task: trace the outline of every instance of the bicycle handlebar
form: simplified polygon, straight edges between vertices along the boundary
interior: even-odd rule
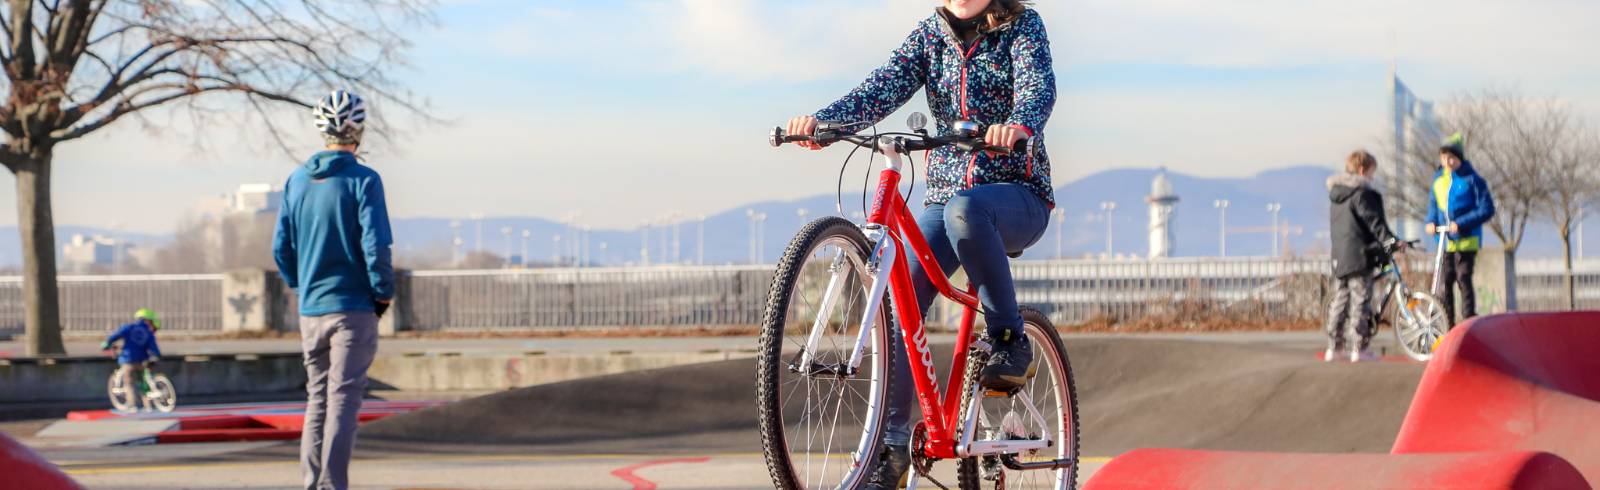
[[[1014,154],[1024,154],[1032,143],[1032,137],[1019,140],[1011,147],[988,145],[980,135],[983,131],[974,130],[968,134],[955,134],[932,136],[924,132],[912,133],[878,133],[878,137],[899,137],[901,144],[900,150],[907,152],[936,149],[945,146],[954,146],[966,151],[987,151],[1007,155]],[[814,135],[789,135],[782,127],[775,127],[769,137],[769,144],[774,147],[778,147],[785,143],[809,141],[824,145],[844,141],[877,151],[874,137],[857,135],[844,125],[830,122],[823,122],[818,124]]]

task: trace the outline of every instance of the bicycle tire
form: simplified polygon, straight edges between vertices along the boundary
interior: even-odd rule
[[[883,446],[890,356],[896,346],[889,345],[889,332],[895,324],[887,297],[879,305],[866,305],[865,299],[859,300],[860,312],[854,311],[855,299],[844,303],[844,310],[829,309],[827,318],[834,319],[834,311],[840,311],[840,337],[854,337],[847,329],[860,323],[860,314],[868,307],[881,308],[870,338],[871,360],[864,358],[858,373],[804,376],[796,368],[797,352],[784,353],[785,346],[804,347],[812,326],[808,321],[796,321],[791,325],[791,307],[808,307],[802,295],[807,294],[818,269],[807,269],[808,260],[824,246],[838,246],[837,260],[845,260],[857,268],[870,254],[870,245],[858,226],[844,219],[830,216],[810,222],[791,240],[777,266],[763,314],[757,365],[757,408],[764,455],[775,489],[800,489],[809,487],[852,489],[862,487]],[[798,465],[792,450],[786,412],[789,400],[800,397],[793,393],[785,394],[786,376],[793,379],[793,385],[827,382],[827,377],[837,376],[839,397],[834,413],[835,425],[843,411],[846,389],[853,390],[852,380],[866,372],[867,394],[860,401],[865,403],[859,429],[846,427],[843,437],[850,437],[848,431],[859,431],[861,436],[848,446],[842,441],[839,446],[850,449],[851,461],[832,467],[841,472],[835,481],[828,472],[837,433],[837,425],[828,432],[821,470],[813,476],[812,451],[806,451],[805,465]],[[869,282],[859,272],[843,274],[847,282],[840,287],[854,298]],[[805,329],[786,338],[794,325],[802,325]],[[811,400],[807,395],[803,409],[811,413]],[[812,355],[840,357],[837,351]],[[801,416],[798,421],[804,423],[815,418]],[[806,438],[807,444],[815,444],[815,438]],[[829,385],[829,395],[836,388]]]
[[[114,410],[125,412],[131,412],[137,410],[137,399],[133,393],[131,387],[126,387],[118,388],[120,377],[117,372],[113,372],[107,380],[107,391],[110,402]]]
[[[1396,342],[1407,356],[1416,361],[1425,362],[1431,359],[1436,341],[1449,331],[1448,321],[1441,302],[1431,294],[1420,291],[1412,291],[1409,297],[1397,297],[1392,323]],[[1408,313],[1412,320],[1407,319]]]
[[[1036,362],[1043,360],[1051,364],[1038,366],[1038,373],[1051,372],[1051,376],[1060,380],[1065,386],[1057,386],[1054,391],[1060,409],[1067,411],[1059,420],[1068,426],[1056,429],[1058,442],[1065,438],[1071,441],[1056,444],[1057,454],[1039,456],[1040,460],[1070,458],[1069,464],[1048,481],[1032,483],[1028,481],[1012,482],[1013,474],[1029,477],[1042,473],[1047,470],[1035,470],[1020,472],[999,466],[998,482],[984,479],[980,458],[963,458],[958,463],[958,483],[963,490],[979,490],[989,483],[991,488],[1049,488],[1059,490],[1070,490],[1076,488],[1079,465],[1080,431],[1079,414],[1075,382],[1068,354],[1058,331],[1043,313],[1031,307],[1023,306],[1021,310],[1025,331],[1033,345]],[[971,405],[971,384],[977,381],[978,368],[970,363],[962,395],[963,415]],[[1048,410],[1040,409],[1041,415],[1053,418]],[[1041,401],[1036,398],[1034,403],[1037,409]],[[1063,403],[1059,399],[1063,394],[1067,399]],[[1037,391],[1030,387],[1030,392]],[[986,430],[980,426],[978,430]]]
[[[168,377],[162,374],[156,374],[152,376],[151,390],[159,396],[154,399],[148,401],[159,411],[164,413],[173,411],[177,403],[177,396],[175,388]]]

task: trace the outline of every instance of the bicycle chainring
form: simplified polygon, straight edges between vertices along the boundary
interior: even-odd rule
[[[947,486],[931,476],[933,465],[938,459],[925,456],[928,442],[928,434],[925,422],[918,422],[913,431],[911,444],[911,462],[919,477],[925,478],[943,490],[950,490]]]

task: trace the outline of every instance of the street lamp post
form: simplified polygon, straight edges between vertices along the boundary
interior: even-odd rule
[[[642,223],[640,228],[641,232],[641,242],[640,251],[641,265],[646,267],[650,266],[649,243],[650,245],[649,232],[650,223],[647,221]]]
[[[1282,208],[1281,203],[1274,202],[1267,205],[1267,211],[1271,214],[1272,218],[1271,230],[1272,236],[1272,256],[1276,257],[1280,256],[1280,213]]]
[[[523,267],[527,268],[530,261],[528,243],[532,236],[531,230],[525,229],[521,233],[521,254],[520,256]]]
[[[468,215],[475,223],[475,242],[474,247],[475,251],[482,251],[483,242],[482,225],[484,214],[480,212],[475,212]]]
[[[698,216],[698,227],[696,265],[705,265],[705,258],[704,254],[705,250],[705,225],[707,217],[703,214]]]
[[[1051,211],[1051,213],[1055,219],[1056,223],[1056,250],[1055,257],[1058,261],[1063,258],[1063,233],[1066,214],[1065,209],[1058,208]]]
[[[1107,226],[1106,239],[1106,254],[1108,259],[1114,257],[1114,212],[1117,206],[1115,202],[1100,202],[1100,209],[1105,212],[1105,218]]]
[[[503,248],[504,265],[508,268],[511,264],[510,262],[511,250],[511,238],[513,230],[510,226],[505,226],[500,229],[504,239]]]
[[[1219,248],[1221,257],[1227,257],[1227,228],[1226,219],[1227,209],[1231,203],[1227,200],[1214,200],[1214,206],[1219,212]]]
[[[559,267],[561,263],[561,257],[560,259],[562,235],[557,234],[552,237],[553,244],[552,257],[552,264],[553,264]]]
[[[603,266],[608,260],[607,252],[608,246],[607,242],[599,242],[598,247],[600,252],[600,256],[599,263]]]
[[[590,251],[590,242],[592,233],[592,229],[591,225],[585,225],[582,227],[581,242],[581,259],[578,267],[587,267],[592,258]]]
[[[461,246],[463,242],[460,232],[461,222],[458,220],[452,220],[450,223],[453,237],[452,244],[452,257],[451,261],[452,265],[458,264],[462,261],[461,252]]]
[[[1576,236],[1577,234],[1576,247],[1576,256],[1580,261],[1584,256],[1584,239],[1583,230],[1585,214],[1580,208],[1577,215]]]
[[[747,248],[747,256],[748,262],[752,264],[756,263],[757,238],[756,225],[756,212],[752,209],[746,209],[746,214],[749,227],[747,234],[748,243]]]

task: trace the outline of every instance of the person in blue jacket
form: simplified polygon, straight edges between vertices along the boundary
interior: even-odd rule
[[[875,124],[907,103],[919,91],[925,91],[938,134],[950,134],[954,122],[966,120],[986,127],[985,143],[1007,148],[1022,140],[1042,136],[1056,100],[1056,81],[1044,21],[1026,2],[1015,0],[944,0],[861,85],[818,112],[790,119],[788,134],[812,135],[819,121],[861,125]],[[949,275],[959,266],[977,287],[987,328],[985,334],[995,350],[980,372],[980,383],[991,390],[1006,391],[1025,384],[1033,355],[1018,306],[1007,254],[1019,253],[1043,237],[1054,202],[1050,161],[1040,138],[1032,151],[1012,154],[966,151],[947,145],[928,154],[926,206],[917,222],[941,270]],[[869,478],[867,489],[894,488],[903,479],[910,462],[911,417],[914,397],[908,360],[903,348],[895,351],[889,389],[885,448]],[[909,261],[920,309],[926,312],[937,293],[919,261]],[[816,149],[814,142],[800,145]]]
[[[314,155],[286,181],[273,248],[279,271],[286,285],[298,291],[301,335],[307,375],[308,400],[301,446],[301,463],[307,489],[347,489],[348,468],[354,444],[359,412],[367,385],[367,372],[376,354],[379,319],[387,310],[395,294],[394,272],[391,263],[392,238],[382,181],[376,171],[358,161],[356,156],[367,117],[366,102],[356,94],[338,89],[319,101],[313,112],[327,149]]]
[[[1425,226],[1427,234],[1446,233],[1445,255],[1441,268],[1440,300],[1445,307],[1450,324],[1454,325],[1457,319],[1453,289],[1459,286],[1461,295],[1461,320],[1476,316],[1473,276],[1477,251],[1481,250],[1482,228],[1495,214],[1495,205],[1488,185],[1465,157],[1463,134],[1455,133],[1440,148],[1441,168],[1430,188],[1429,208]]]
[[[121,326],[101,344],[101,350],[109,350],[120,340],[121,346],[117,358],[119,366],[117,373],[124,387],[132,387],[135,373],[143,375],[147,363],[152,363],[162,355],[155,334],[161,324],[156,312],[148,308],[138,309],[134,316],[134,321]]]

